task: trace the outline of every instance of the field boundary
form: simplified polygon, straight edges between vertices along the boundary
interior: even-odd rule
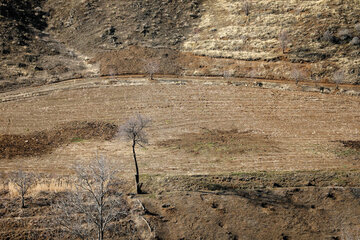
[[[360,96],[360,86],[347,84],[341,85],[337,90],[335,84],[327,83],[316,84],[307,82],[297,85],[291,81],[277,80],[271,80],[248,78],[226,78],[210,76],[209,77],[199,76],[200,77],[192,76],[160,75],[156,75],[154,80],[150,80],[144,75],[119,75],[117,76],[106,76],[90,78],[85,78],[73,79],[47,85],[35,87],[28,87],[3,93],[0,93],[0,103],[5,102],[21,100],[50,94],[56,91],[63,91],[81,89],[95,88],[115,86],[142,85],[155,84],[169,84],[178,85],[193,84],[216,85],[228,85],[272,89],[296,91],[315,92],[329,94],[342,94],[354,96]]]

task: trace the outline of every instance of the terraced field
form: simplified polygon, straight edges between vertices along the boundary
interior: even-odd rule
[[[339,169],[344,170],[359,169],[360,164],[358,151],[344,146],[340,141],[359,141],[360,98],[353,96],[260,88],[237,86],[220,79],[179,79],[163,78],[151,82],[141,77],[128,78],[91,79],[59,83],[34,89],[29,88],[18,93],[14,92],[0,95],[2,99],[7,101],[1,103],[0,134],[30,134],[36,131],[48,132],[60,126],[65,126],[74,122],[98,121],[120,125],[128,118],[138,113],[152,118],[152,124],[148,131],[150,143],[147,147],[139,150],[140,172],[150,174],[163,173],[172,175],[177,174],[195,174],[230,173],[267,170],[273,171]],[[5,172],[19,168],[29,169],[41,172],[66,173],[71,163],[90,160],[98,152],[119,163],[123,172],[129,174],[133,172],[130,145],[114,137],[110,140],[98,139],[83,139],[75,134],[66,144],[61,145],[49,153],[30,156],[19,156],[8,159],[1,159],[0,171]]]

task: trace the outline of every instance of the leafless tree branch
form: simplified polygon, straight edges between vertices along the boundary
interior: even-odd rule
[[[96,234],[98,240],[102,240],[109,224],[120,216],[126,214],[123,208],[122,195],[115,190],[119,188],[115,175],[117,172],[114,168],[110,166],[104,157],[99,157],[87,166],[75,166],[76,178],[76,190],[68,194],[54,206],[54,211],[57,213],[56,222],[64,230],[73,234],[82,239],[88,239]]]

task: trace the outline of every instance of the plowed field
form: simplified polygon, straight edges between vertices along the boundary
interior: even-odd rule
[[[293,170],[360,169],[359,150],[348,146],[341,141],[359,141],[360,97],[331,94],[327,94],[236,86],[222,81],[195,80],[191,81],[173,80],[149,81],[142,78],[108,78],[94,82],[93,80],[54,84],[39,88],[30,88],[16,92],[2,94],[0,99],[8,101],[0,103],[0,134],[8,136],[16,135],[31,136],[34,132],[51,133],[60,126],[73,125],[73,121],[82,122],[101,122],[120,125],[133,115],[138,113],[152,118],[152,124],[148,131],[150,143],[146,148],[139,148],[139,165],[141,173],[192,174],[229,173],[266,170],[274,171]],[[1,158],[0,171],[8,171],[18,167],[44,172],[66,173],[70,163],[92,159],[97,152],[119,163],[124,173],[133,173],[131,145],[114,137],[109,140],[79,136],[77,129],[69,128],[74,130],[66,133],[67,141],[41,154]]]

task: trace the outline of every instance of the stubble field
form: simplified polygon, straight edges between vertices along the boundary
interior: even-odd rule
[[[359,157],[352,148],[347,148],[339,141],[359,141],[360,99],[356,97],[332,94],[325,94],[234,86],[222,80],[214,81],[201,80],[197,81],[166,80],[150,81],[141,78],[135,79],[113,78],[87,82],[69,87],[63,83],[37,90],[39,96],[24,98],[24,91],[11,101],[1,103],[1,134],[21,134],[25,143],[37,141],[36,136],[27,141],[26,137],[40,130],[45,137],[55,129],[80,123],[94,121],[119,125],[135,114],[141,114],[152,119],[152,124],[148,131],[150,144],[144,148],[139,148],[140,169],[143,173],[154,174],[198,174],[229,173],[256,171],[279,171],[339,169],[344,170],[359,169],[360,164]],[[118,163],[124,173],[133,173],[130,145],[120,140],[113,134],[106,140],[79,136],[76,130],[65,135],[68,140],[42,155],[34,149],[34,153],[2,159],[0,170],[6,172],[20,167],[41,172],[66,173],[70,164],[80,161],[86,161],[94,157],[96,153],[106,155],[110,160]],[[3,99],[10,96],[2,94]]]

